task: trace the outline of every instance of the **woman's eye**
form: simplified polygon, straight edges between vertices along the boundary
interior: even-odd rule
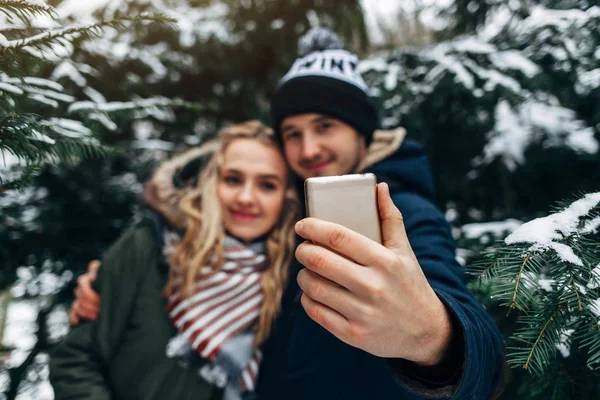
[[[224,178],[224,182],[228,184],[232,184],[232,185],[240,183],[240,178],[235,176],[227,176],[225,177]]]
[[[275,190],[277,186],[274,183],[270,182],[263,182],[261,185],[262,188],[268,191],[270,191]]]

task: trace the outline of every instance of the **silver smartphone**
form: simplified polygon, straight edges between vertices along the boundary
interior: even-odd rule
[[[381,231],[377,200],[376,176],[370,172],[365,174],[357,174],[310,178],[306,179],[304,184],[305,192],[305,200],[307,216],[316,218],[342,225],[363,235],[381,244]]]

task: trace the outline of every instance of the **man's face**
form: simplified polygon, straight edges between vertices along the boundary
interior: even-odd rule
[[[306,113],[285,118],[281,124],[282,139],[285,156],[292,170],[303,179],[311,177],[340,175],[352,173],[365,156],[366,152],[366,145],[365,138],[349,125],[337,119],[314,113]]]

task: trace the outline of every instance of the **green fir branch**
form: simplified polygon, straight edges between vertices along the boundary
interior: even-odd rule
[[[32,3],[25,0],[0,0],[0,12],[6,15],[9,21],[13,21],[13,15],[29,26],[29,22],[28,18],[33,18],[39,15],[47,16],[53,19],[57,18],[57,15],[53,7],[39,2]]]
[[[44,166],[41,164],[33,164],[26,166],[20,171],[20,175],[17,179],[13,179],[7,180],[0,175],[0,193],[5,191],[12,190],[21,190],[30,185],[33,184],[33,180],[41,170]]]
[[[180,99],[172,99],[161,97],[153,97],[155,98],[137,99],[125,102],[111,102],[99,104],[91,101],[82,101],[71,104],[68,108],[67,112],[72,115],[77,115],[79,119],[100,120],[105,119],[116,125],[112,118],[119,117],[131,118],[132,112],[139,117],[142,112],[144,117],[148,116],[159,119],[160,118],[156,111],[165,110],[171,111],[178,110],[184,110],[196,113],[202,112],[205,115],[216,115],[220,110],[213,105],[207,105],[199,103],[185,101]]]
[[[494,253],[489,252],[485,254],[483,258],[474,262],[470,267],[467,273],[476,277],[480,283],[487,280],[492,279],[496,274],[496,270],[500,261],[501,257]]]
[[[515,279],[506,280],[500,279],[496,279],[494,282],[494,286],[492,290],[492,295],[495,300],[499,301],[500,305],[507,308],[507,314],[514,310],[528,311],[533,301],[530,300],[530,294],[525,299],[525,291],[526,287],[523,287],[514,303],[512,298],[515,287]],[[529,281],[527,285],[530,285]]]
[[[137,23],[144,22],[150,22],[171,23],[175,22],[174,20],[159,14],[157,15],[142,15],[134,17],[120,17],[112,20],[102,21],[92,24],[66,27],[58,29],[43,32],[35,36],[20,39],[16,39],[8,42],[8,46],[0,47],[0,55],[5,55],[11,53],[25,53],[27,48],[34,48],[40,50],[44,48],[48,48],[55,44],[62,44],[64,40],[68,39],[74,35],[78,35],[84,39],[96,36],[106,27],[118,28],[123,27],[125,22]]]
[[[567,246],[578,260],[569,263],[563,259],[556,246],[537,245],[533,243],[498,244],[499,248],[489,249],[481,261],[471,268],[471,273],[479,276],[480,282],[490,288],[489,298],[509,310],[517,309],[523,312],[517,320],[518,329],[509,337],[513,343],[507,348],[507,361],[509,366],[522,368],[532,373],[533,380],[553,371],[571,376],[580,385],[583,378],[572,374],[561,366],[565,365],[564,358],[556,359],[560,349],[570,354],[569,365],[574,363],[596,371],[600,371],[600,272],[600,234],[600,203],[582,215],[576,215],[576,229],[571,229],[562,237],[555,235],[554,243]],[[563,386],[558,382],[551,382],[541,391],[550,397],[558,396],[573,388],[575,384]],[[571,206],[572,202],[555,211],[560,212]],[[557,218],[557,224],[561,223],[563,216]],[[585,195],[589,199],[598,194]],[[558,233],[563,224],[555,228]]]
[[[511,310],[518,309],[526,312],[539,296],[539,282],[531,280],[531,277],[539,275],[539,271],[543,270],[545,265],[542,253],[528,251],[528,247],[519,245],[517,246],[503,247],[488,252],[483,260],[475,263],[470,269],[470,273],[475,275],[479,278],[480,282],[493,281],[492,298]]]
[[[592,307],[588,306],[586,311],[588,316],[588,319],[584,325],[584,328],[579,331],[576,337],[580,343],[581,348],[587,350],[588,356],[587,364],[592,368],[596,370],[596,369],[600,368],[600,323],[597,316],[594,311],[598,312],[600,310],[596,310]]]
[[[507,278],[510,275],[514,276],[520,264],[509,265],[517,258],[521,257],[526,252],[527,248],[525,247],[507,247],[503,246],[503,242],[498,242],[492,249],[484,254],[483,258],[473,263],[469,268],[468,273],[475,276],[480,280],[492,279],[503,276]]]
[[[579,290],[576,285],[574,277],[572,276],[569,286],[571,291],[575,296],[577,300],[577,310],[579,311],[583,311],[583,307],[581,295],[580,296]]]
[[[508,352],[507,363],[512,367],[521,367],[537,375],[543,375],[546,368],[556,356],[557,349],[555,345],[559,343],[561,331],[564,323],[563,310],[559,307],[550,312],[542,310],[536,314],[522,317],[520,323],[522,327],[511,338],[522,345],[507,347]]]
[[[115,150],[99,144],[97,140],[90,136],[85,136],[76,138],[64,136],[38,124],[36,115],[30,114],[11,114],[0,119],[0,155],[11,154],[18,159],[22,168],[19,178],[10,180],[0,178],[0,190],[16,189],[26,186],[40,169],[42,164],[49,163],[63,163],[72,164],[84,159],[100,158],[115,154]]]
[[[206,111],[208,107],[204,104],[184,101],[180,99],[172,99],[161,97],[155,97],[157,98],[137,99],[126,102],[111,102],[99,104],[91,101],[82,101],[71,104],[68,109],[68,114],[80,114],[84,115],[92,113],[103,113],[107,115],[123,113],[150,108],[159,108],[182,109],[195,112]]]
[[[530,258],[530,255],[526,254],[523,259],[521,266],[515,280],[515,286],[513,292],[513,296],[509,307],[514,310],[516,306],[516,300],[519,293],[519,286],[521,282],[521,280],[523,276],[523,272],[525,271],[525,267],[528,262]]]

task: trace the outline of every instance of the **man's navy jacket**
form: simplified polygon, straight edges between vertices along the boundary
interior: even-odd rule
[[[419,145],[407,139],[396,152],[367,171],[376,174],[380,181],[388,182],[394,203],[402,213],[409,241],[431,286],[449,309],[459,330],[459,361],[448,374],[457,373],[453,383],[445,386],[439,382],[428,383],[411,370],[409,361],[399,361],[405,366],[400,371],[390,362],[343,343],[308,317],[299,301],[300,292],[296,282],[297,272],[303,267],[296,262],[292,268],[289,286],[283,302],[282,314],[277,322],[272,336],[265,345],[257,392],[259,400],[329,400],[336,399],[401,400],[430,398],[477,399],[489,399],[500,382],[503,368],[503,338],[484,309],[465,286],[464,270],[455,257],[455,245],[449,225],[442,214],[433,203],[434,187],[428,159]]]

